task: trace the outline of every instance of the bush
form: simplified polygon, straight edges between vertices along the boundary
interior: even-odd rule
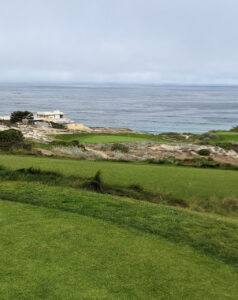
[[[81,148],[84,151],[86,151],[86,149],[83,143],[82,145],[79,141],[75,140],[71,141],[67,141],[55,140],[50,143],[50,145],[55,146],[73,147]]]
[[[212,132],[208,132],[206,133],[205,133],[199,136],[198,139],[202,141],[206,141],[215,140],[219,139],[219,136],[216,134]]]
[[[34,119],[33,114],[31,112],[27,111],[16,111],[12,113],[11,114],[10,121],[11,123],[15,123],[22,122],[23,119],[32,120]]]
[[[200,156],[209,156],[211,154],[210,150],[206,149],[202,149],[197,152]]]
[[[32,145],[27,143],[24,143],[23,145],[23,149],[27,151],[31,151],[32,149]]]
[[[61,174],[53,171],[43,171],[43,170],[31,167],[29,168],[25,168],[16,170],[16,172],[23,173],[23,174],[40,175],[51,176],[60,177],[64,177]]]
[[[236,126],[234,127],[229,131],[235,132],[238,132],[238,126]]]
[[[86,151],[86,149],[83,143],[82,145],[78,140],[72,140],[74,141],[69,142],[72,146],[80,148],[84,151]]]
[[[50,123],[52,127],[52,128],[57,129],[66,129],[66,126],[65,125],[53,122],[50,122]]]
[[[23,135],[20,131],[12,129],[11,129],[9,130],[8,130],[0,132],[0,149],[5,150],[22,149],[24,145],[24,139]]]
[[[183,166],[201,168],[211,168],[227,170],[238,170],[238,166],[227,163],[222,163],[214,161],[211,157],[203,157],[187,159],[179,159],[172,157],[170,158],[164,159],[159,160],[151,159],[146,160],[147,163],[154,164],[163,164],[172,165]]]
[[[78,147],[80,143],[79,142],[78,140],[74,140],[71,142],[72,146],[77,146]]]
[[[130,152],[129,151],[129,147],[128,147],[125,145],[118,143],[114,143],[111,148],[112,151],[118,151],[126,153]]]
[[[236,142],[232,142],[230,143],[216,143],[215,145],[220,147],[226,150],[232,150],[238,153],[238,143]]]
[[[82,187],[99,193],[103,193],[104,191],[104,186],[101,175],[101,171],[99,170],[93,178],[85,182],[82,186]]]

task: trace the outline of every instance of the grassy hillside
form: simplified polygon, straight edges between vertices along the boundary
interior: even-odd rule
[[[0,224],[1,228],[0,245],[1,254],[0,259],[0,298],[9,300],[14,299],[223,299],[238,299],[238,275],[237,271],[238,259],[237,221],[226,218],[207,216],[178,209],[88,192],[58,187],[50,187],[36,183],[12,182],[0,182]]]
[[[0,165],[14,169],[34,167],[44,170],[58,171],[66,175],[74,175],[84,177],[94,176],[97,171],[101,168],[104,181],[110,184],[118,184],[122,185],[139,184],[148,189],[153,191],[157,191],[163,193],[170,193],[175,196],[190,200],[197,199],[205,200],[214,197],[220,198],[229,197],[238,197],[238,172],[225,170],[201,169],[161,165],[157,165],[138,163],[126,163],[98,161],[90,161],[66,159],[60,159],[30,156],[8,155],[0,154]]]

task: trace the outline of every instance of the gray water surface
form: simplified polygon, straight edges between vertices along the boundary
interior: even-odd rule
[[[78,122],[90,126],[127,127],[137,131],[142,131],[155,133],[166,132],[204,132],[214,129],[229,129],[238,124],[238,86],[164,86],[100,84],[20,84],[2,84],[0,86],[0,115],[5,115],[16,110],[28,110],[33,112],[59,109],[65,112],[66,116]]]

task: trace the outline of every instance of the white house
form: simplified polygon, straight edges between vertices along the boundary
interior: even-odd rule
[[[64,118],[64,113],[58,110],[54,110],[56,111],[48,112],[37,112],[36,118],[39,119],[49,121],[60,119]]]
[[[74,123],[73,121],[69,119],[64,117],[64,113],[58,110],[55,110],[51,112],[37,112],[36,116],[34,118],[35,121],[45,121],[57,123],[64,124],[69,124]]]

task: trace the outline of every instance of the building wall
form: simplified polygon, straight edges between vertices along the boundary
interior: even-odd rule
[[[41,114],[37,115],[37,117],[45,120],[49,120],[60,119],[61,118],[60,115],[39,115]]]

